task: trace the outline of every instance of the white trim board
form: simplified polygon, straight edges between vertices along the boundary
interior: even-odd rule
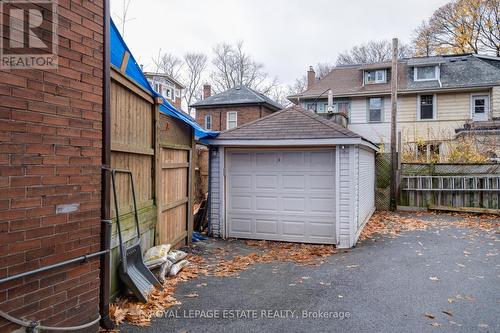
[[[379,147],[372,143],[360,138],[336,138],[331,139],[280,139],[274,140],[270,139],[246,140],[237,139],[233,140],[219,139],[211,139],[203,141],[204,143],[216,146],[228,146],[249,147],[256,146],[254,147],[263,146],[293,146],[300,147],[311,146],[354,145],[360,145],[368,147],[376,151],[379,151]]]

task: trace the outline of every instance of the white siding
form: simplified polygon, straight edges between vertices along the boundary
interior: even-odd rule
[[[337,148],[337,157],[339,160],[339,182],[338,189],[339,193],[337,197],[337,203],[339,206],[339,216],[337,220],[339,224],[339,241],[338,248],[348,248],[352,246],[351,237],[351,221],[355,221],[353,211],[354,211],[353,194],[352,196],[353,190],[352,182],[353,178],[351,160],[354,152],[347,146]]]
[[[216,237],[221,237],[221,218],[220,220],[221,212],[221,190],[220,167],[220,159],[221,155],[220,152],[221,148],[217,149],[217,147],[214,151],[210,150],[209,158],[211,163],[209,172],[210,172],[209,178],[210,184],[210,210],[209,214],[210,224],[210,232]]]
[[[374,211],[375,203],[375,163],[375,159],[374,152],[360,148],[359,151],[359,200],[359,214],[357,227],[359,231],[363,226]]]
[[[382,122],[376,123],[369,123],[367,117],[368,113],[367,106],[367,98],[363,97],[364,98],[355,98],[351,99],[351,105],[348,128],[354,132],[361,135],[367,139],[375,143],[390,143],[390,115],[391,106],[390,97],[384,97],[383,104]]]

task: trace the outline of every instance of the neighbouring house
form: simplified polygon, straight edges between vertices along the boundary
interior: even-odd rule
[[[215,236],[311,243],[334,244],[343,249],[354,246],[365,224],[375,209],[375,152],[379,149],[376,145],[354,132],[299,106],[295,106],[274,113],[250,123],[223,132],[216,138],[205,141],[210,145],[209,212],[211,231]]]
[[[222,131],[236,127],[258,119],[281,109],[283,107],[268,97],[250,88],[243,85],[235,87],[215,95],[211,95],[211,85],[203,85],[203,99],[189,106],[196,109],[196,121],[203,126],[206,130]]]
[[[144,72],[145,75],[148,81],[155,91],[168,100],[176,109],[181,110],[182,108],[182,103],[183,91],[185,88],[185,86],[171,76],[165,73]]]
[[[400,59],[398,63],[398,97],[397,126],[402,136],[402,143],[411,148],[416,155],[428,155],[432,152],[444,157],[457,147],[457,130],[469,124],[476,124],[500,119],[500,58],[470,54]],[[348,119],[348,128],[381,145],[382,149],[390,143],[391,83],[391,63],[378,63],[336,66],[327,76],[317,81],[311,67],[308,72],[308,87],[306,91],[289,97],[292,102],[321,114],[328,114],[328,90],[333,93],[331,113],[343,113]],[[488,151],[488,145],[481,148]]]

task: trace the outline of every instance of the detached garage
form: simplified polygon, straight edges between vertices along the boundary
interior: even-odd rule
[[[375,179],[375,154],[377,146],[333,121],[299,107],[293,107],[278,112],[258,120],[221,133],[217,138],[206,141],[210,146],[209,215],[211,232],[215,236],[311,243],[332,244],[345,248],[354,246],[364,225],[375,209],[374,195]]]

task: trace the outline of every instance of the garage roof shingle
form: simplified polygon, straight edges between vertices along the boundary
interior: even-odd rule
[[[298,106],[293,106],[233,129],[227,130],[221,133],[217,138],[219,140],[229,139],[231,140],[240,139],[244,140],[249,139],[316,139],[339,138],[362,138],[361,136],[337,124],[332,120],[328,120],[321,116]]]

